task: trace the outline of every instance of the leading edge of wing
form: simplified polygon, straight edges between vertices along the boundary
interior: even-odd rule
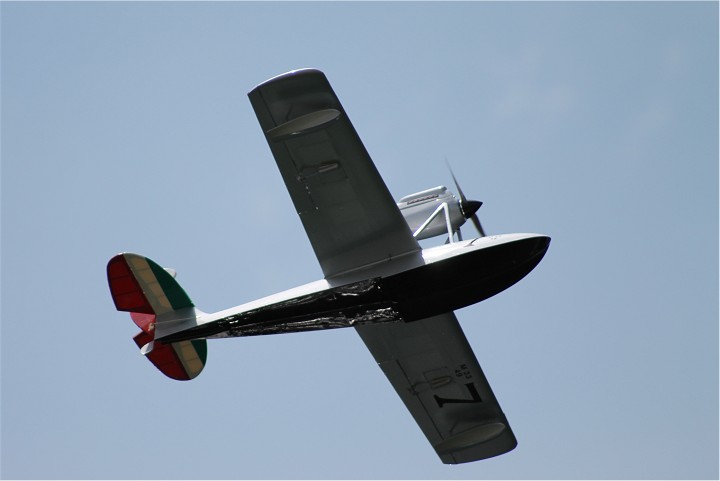
[[[515,448],[517,441],[463,332],[453,312],[408,323],[402,322],[356,326],[357,331],[384,373],[443,462],[447,464],[465,463],[501,455]]]
[[[358,135],[324,74],[316,69],[302,69],[280,75],[258,85],[248,95],[261,127],[326,278],[418,251],[419,247]]]

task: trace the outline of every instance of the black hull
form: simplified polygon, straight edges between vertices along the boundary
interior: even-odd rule
[[[507,289],[522,279],[536,267],[547,251],[550,240],[547,236],[520,240],[475,251],[414,269],[383,279],[383,290],[396,302],[404,320],[408,322],[459,309],[487,299]]]

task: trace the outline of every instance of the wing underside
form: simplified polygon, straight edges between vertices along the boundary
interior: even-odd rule
[[[304,69],[280,75],[257,86],[248,95],[284,181],[326,278],[338,280],[345,273],[399,257],[416,256],[421,262],[419,246],[324,74],[318,70]],[[511,450],[516,446],[516,440],[468,343],[453,313],[449,313],[408,323],[400,321],[396,315],[386,316],[380,324],[344,323],[354,326],[389,380],[442,460],[449,464],[468,462],[495,456]],[[240,316],[223,330],[238,335],[254,335],[253,319]],[[304,322],[293,304],[257,314],[281,318],[287,306],[293,313],[286,318]],[[372,313],[392,311],[392,305],[370,303],[356,299],[363,306],[374,307]],[[312,299],[312,310],[324,300]],[[347,317],[349,311],[343,307],[341,314]],[[296,327],[286,323],[281,328]]]
[[[444,463],[455,464],[479,460],[499,455],[514,449],[517,443],[513,433],[454,314],[449,313],[409,323],[402,322],[360,326],[356,329],[384,373]]]
[[[269,80],[253,89],[248,95],[290,195],[308,236],[326,278],[392,258],[419,251],[419,247],[370,157],[324,74],[318,70],[304,69],[287,73]]]

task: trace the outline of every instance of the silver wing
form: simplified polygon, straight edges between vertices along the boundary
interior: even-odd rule
[[[248,95],[297,211],[300,217],[326,278],[393,257],[421,252],[418,245],[324,74],[318,70],[306,69],[287,73],[271,79],[256,87]],[[502,454],[516,447],[515,438],[454,315],[450,313],[409,323],[401,322],[356,327],[358,332],[422,430],[445,463],[463,463]]]
[[[450,313],[409,323],[404,322],[358,326],[356,329],[383,371],[444,463],[453,464],[474,461],[502,454],[516,448],[517,442],[465,336],[454,314]]]
[[[248,95],[288,190],[326,278],[369,264],[421,250],[418,245],[324,74],[311,68],[287,73],[269,80],[253,89]]]

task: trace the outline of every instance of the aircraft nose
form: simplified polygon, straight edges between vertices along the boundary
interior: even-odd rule
[[[521,241],[525,246],[526,254],[528,259],[539,257],[541,259],[545,254],[549,248],[551,238],[547,236],[541,235],[536,236],[538,237],[534,237]]]
[[[531,239],[528,239],[527,252],[528,259],[535,259],[537,264],[543,258],[550,247],[550,237],[542,235],[544,236],[538,236]]]
[[[465,219],[470,219],[477,211],[482,205],[482,202],[473,200],[468,200],[461,202],[460,206]]]
[[[548,236],[541,236],[538,238],[537,245],[537,252],[540,253],[545,254],[549,248],[550,243],[552,239]]]

